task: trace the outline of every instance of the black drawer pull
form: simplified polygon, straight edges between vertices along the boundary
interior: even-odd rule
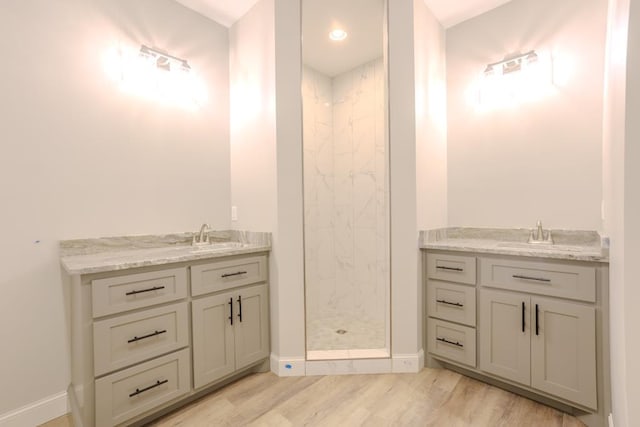
[[[460,307],[464,307],[464,305],[460,303],[455,303],[444,300],[436,300],[437,303],[440,303],[453,306]]]
[[[522,331],[524,334],[525,330],[525,302],[522,302],[522,322],[521,320],[522,326]]]
[[[537,303],[535,306],[535,322],[536,320],[535,331],[537,337],[539,334],[539,306]]]
[[[233,297],[231,297],[228,303],[230,307],[230,316],[227,318],[230,320],[230,324],[233,325]]]
[[[450,341],[445,338],[442,338],[436,337],[436,340],[439,341],[462,348],[465,346],[456,341],[457,342]]]
[[[125,295],[129,296],[130,295],[134,295],[142,293],[150,292],[158,290],[165,289],[165,286],[154,286],[154,287],[146,289],[140,290],[134,290],[126,293]]]
[[[239,311],[238,318],[239,316],[239,321],[242,322],[242,301],[241,296],[238,296],[238,300],[237,300],[239,307]]]
[[[537,281],[544,282],[551,282],[551,279],[541,278],[534,277],[521,275],[512,275],[513,278],[520,279]]]
[[[451,267],[441,266],[436,266],[436,269],[438,269],[450,271],[462,272],[465,270],[462,268]]]
[[[224,274],[220,276],[223,278],[224,278],[241,275],[248,273],[245,271],[239,271],[239,272]]]
[[[154,332],[143,336],[137,337],[139,336],[133,336],[135,337],[127,341],[129,343],[131,343],[146,339],[147,338],[153,337],[167,332],[166,330],[157,331],[157,330]]]
[[[129,395],[130,398],[150,390],[166,383],[168,383],[167,379],[161,381],[157,379],[156,383],[150,386],[140,389],[136,388],[136,391],[130,394]]]

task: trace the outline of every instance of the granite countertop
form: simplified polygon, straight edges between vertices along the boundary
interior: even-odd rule
[[[602,238],[597,231],[550,230],[555,244],[550,245],[526,243],[531,229],[510,229],[454,227],[423,231],[420,232],[420,248],[456,251],[461,251],[544,258],[599,262],[608,262],[608,238]]]
[[[201,246],[191,246],[192,233],[183,233],[156,235],[108,237],[88,239],[66,240],[60,242],[60,262],[66,272],[73,275],[103,272],[211,258],[269,251],[271,250],[271,233],[250,232],[232,230],[209,232],[211,245]]]

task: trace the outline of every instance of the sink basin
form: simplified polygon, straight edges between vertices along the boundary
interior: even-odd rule
[[[582,252],[584,248],[578,247],[567,246],[553,245],[547,245],[533,244],[517,242],[506,242],[502,243],[498,243],[496,247],[502,248],[525,249],[540,251],[549,251],[572,252]]]
[[[241,248],[245,247],[244,243],[234,242],[221,242],[215,243],[215,242],[207,245],[197,246],[192,246],[190,250],[193,253],[212,252],[225,250]]]

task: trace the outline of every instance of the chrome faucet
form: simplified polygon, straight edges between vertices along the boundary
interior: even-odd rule
[[[192,245],[201,245],[208,244],[210,243],[209,238],[208,231],[210,231],[210,226],[206,223],[201,226],[199,233],[199,234],[196,238],[196,236],[195,232],[193,235],[192,241]]]
[[[527,243],[534,244],[554,244],[551,234],[551,230],[547,230],[546,237],[542,225],[542,223],[539,219],[536,224],[536,228],[535,237],[534,236],[534,230],[531,230],[528,241]]]

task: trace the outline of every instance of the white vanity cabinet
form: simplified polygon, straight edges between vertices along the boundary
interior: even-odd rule
[[[442,363],[451,368],[495,383],[550,404],[555,404],[561,409],[574,412],[589,426],[603,426],[609,411],[607,335],[608,303],[608,269],[606,263],[461,252],[426,250],[424,254],[427,361],[432,366]],[[473,272],[472,278],[466,273]]]
[[[62,273],[70,292],[72,380],[68,391],[75,427],[104,427],[139,424],[161,411],[176,407],[200,395],[225,380],[261,369],[269,354],[268,274],[266,252],[227,256],[216,255],[209,258],[132,269],[72,274]]]

